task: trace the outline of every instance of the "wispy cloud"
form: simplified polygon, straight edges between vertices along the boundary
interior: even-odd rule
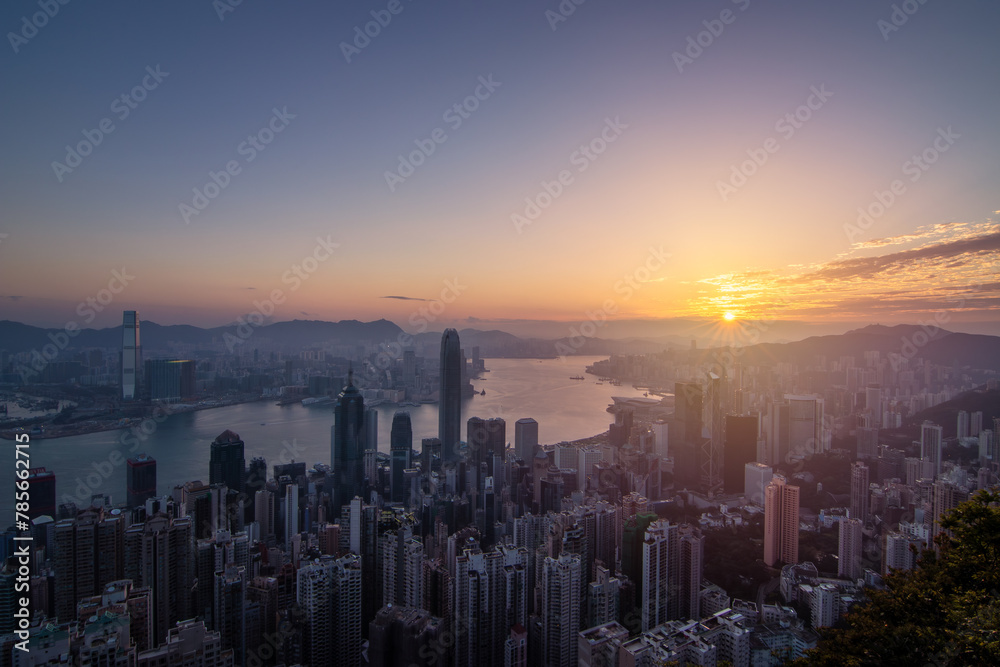
[[[919,229],[909,234],[855,244],[849,251],[818,265],[789,267],[784,270],[749,270],[706,278],[699,281],[711,288],[707,294],[694,300],[691,305],[697,313],[716,313],[730,310],[750,314],[776,311],[791,317],[863,317],[873,315],[906,315],[926,312],[945,307],[970,311],[996,311],[1000,305],[1000,283],[985,281],[1000,270],[1000,224],[991,221],[979,223],[945,223]]]
[[[428,301],[428,299],[420,298],[406,296],[392,295],[379,297],[385,299],[392,299],[408,301]]]

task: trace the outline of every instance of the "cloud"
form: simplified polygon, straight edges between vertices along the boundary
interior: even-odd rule
[[[710,289],[690,302],[693,311],[702,314],[732,310],[745,314],[780,313],[784,316],[864,317],[875,315],[908,315],[944,309],[951,311],[979,311],[980,315],[995,316],[1000,294],[1000,284],[994,281],[982,285],[1000,269],[1000,225],[991,221],[984,223],[947,223],[921,228],[912,233],[858,244],[827,261],[806,267],[794,266],[779,270],[751,270],[714,276],[697,281]]]
[[[429,301],[428,299],[405,296],[391,295],[389,296],[383,296],[379,298],[386,299],[392,299],[408,301]]]

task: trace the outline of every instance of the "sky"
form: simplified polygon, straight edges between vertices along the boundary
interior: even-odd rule
[[[410,330],[421,321],[501,329],[504,322],[628,320],[652,321],[771,318],[812,323],[913,323],[945,310],[954,328],[1000,326],[1000,133],[997,126],[1000,5],[991,1],[825,2],[743,0],[714,2],[567,0],[318,2],[314,0],[59,3],[13,0],[0,5],[0,82],[0,317],[42,326],[119,324],[125,308],[161,324],[223,325],[256,310],[273,319],[390,319]]]

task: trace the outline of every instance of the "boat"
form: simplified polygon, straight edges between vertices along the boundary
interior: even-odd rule
[[[572,376],[568,379],[575,380],[585,380],[585,377],[581,376]]]

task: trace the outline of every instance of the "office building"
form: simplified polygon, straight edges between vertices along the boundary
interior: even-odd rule
[[[439,428],[438,438],[441,440],[444,462],[458,462],[459,456],[463,370],[463,363],[458,332],[454,329],[446,329],[442,336],[440,352]]]
[[[141,366],[140,325],[137,310],[124,311],[123,322],[122,355],[121,366],[121,378],[122,400],[127,401],[135,401],[139,394],[139,373]]]
[[[157,401],[173,402],[188,399],[194,396],[196,388],[195,379],[195,362],[191,360],[158,359],[145,361],[145,368],[144,381],[150,400]]]
[[[764,507],[765,492],[773,477],[773,470],[770,466],[757,462],[751,462],[744,465],[744,495],[749,503],[759,507]]]
[[[409,496],[409,486],[404,475],[404,471],[412,467],[412,454],[413,438],[411,421],[409,413],[404,411],[394,413],[391,429],[390,440],[390,493],[392,502],[397,503],[406,502]]]
[[[26,513],[30,521],[43,516],[48,516],[53,518],[57,517],[56,498],[56,476],[54,472],[47,471],[45,467],[29,469],[27,479],[30,502]]]
[[[367,439],[366,412],[363,398],[360,391],[353,385],[353,371],[349,371],[347,384],[337,398],[335,409],[335,423],[333,427],[332,467],[335,478],[333,505],[335,513],[356,496],[364,498],[365,493],[364,484],[365,479],[363,462],[364,452],[368,448]]]
[[[745,477],[746,465],[756,460],[759,435],[759,419],[757,415],[745,416],[727,415],[725,419],[724,470],[724,490],[726,494],[739,494],[745,492]]]
[[[135,457],[127,459],[127,482],[126,486],[128,507],[136,507],[145,504],[146,500],[156,496],[156,460],[142,452]]]
[[[538,422],[532,418],[523,418],[515,421],[515,453],[518,458],[527,463],[530,463],[534,455],[534,451],[538,444]]]
[[[237,434],[230,430],[222,432],[210,445],[210,466],[209,477],[211,485],[222,484],[231,490],[241,493],[245,492],[246,466],[244,448],[244,443]]]

